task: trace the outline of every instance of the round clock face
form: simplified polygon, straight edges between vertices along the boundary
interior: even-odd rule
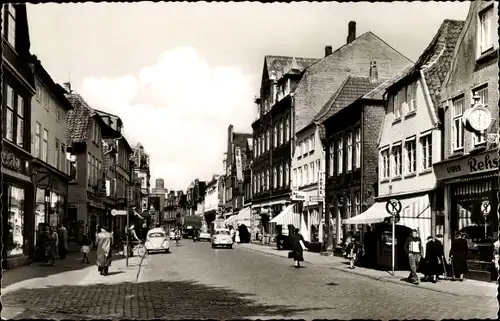
[[[475,107],[470,113],[468,116],[470,124],[472,128],[478,131],[483,131],[487,129],[491,124],[492,119],[489,110],[483,107]]]

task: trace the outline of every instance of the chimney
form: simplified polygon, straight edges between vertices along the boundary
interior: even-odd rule
[[[356,37],[356,22],[354,21],[350,21],[348,25],[348,29],[347,44],[351,43]]]
[[[332,46],[326,46],[325,49],[325,57],[326,57],[332,54]]]
[[[233,142],[233,129],[234,127],[231,123],[228,127],[228,142],[231,143]]]
[[[65,82],[63,85],[63,86],[70,95],[72,93],[71,84],[70,82]]]
[[[376,61],[371,61],[370,63],[369,76],[370,82],[373,83],[378,81],[378,73]]]

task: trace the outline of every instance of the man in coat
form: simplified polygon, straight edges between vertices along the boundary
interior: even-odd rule
[[[457,234],[456,238],[452,242],[450,252],[451,263],[453,268],[454,273],[453,278],[454,280],[457,276],[461,282],[464,280],[464,274],[468,272],[467,258],[468,250],[468,246],[465,234]]]
[[[409,281],[415,284],[419,284],[419,278],[417,274],[417,269],[419,265],[422,255],[423,249],[422,242],[420,238],[416,229],[412,229],[412,235],[408,237],[405,243],[405,250],[408,255],[411,272],[408,278]]]
[[[98,267],[98,271],[99,271],[101,275],[108,275],[109,267],[111,263],[111,253],[112,237],[111,233],[107,232],[106,228],[104,226],[100,226],[100,231],[97,235],[97,241],[96,239],[97,247],[97,258],[96,263]]]

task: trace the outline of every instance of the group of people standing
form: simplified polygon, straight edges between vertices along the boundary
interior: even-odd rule
[[[56,258],[65,259],[68,252],[68,243],[69,237],[67,229],[62,224],[58,224],[58,228],[57,229],[53,226],[46,225],[42,226],[39,238],[40,247],[43,251],[43,260],[47,265],[54,266]]]

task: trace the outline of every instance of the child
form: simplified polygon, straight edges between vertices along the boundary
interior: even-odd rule
[[[82,263],[85,263],[89,264],[89,261],[88,254],[90,251],[91,242],[90,241],[88,235],[85,235],[82,242],[82,248],[81,250],[83,254]]]
[[[359,247],[357,243],[354,239],[351,239],[351,242],[348,244],[346,249],[347,257],[349,260],[349,264],[350,264],[349,268],[353,269],[355,268],[354,263],[355,265],[357,255],[358,253]]]

